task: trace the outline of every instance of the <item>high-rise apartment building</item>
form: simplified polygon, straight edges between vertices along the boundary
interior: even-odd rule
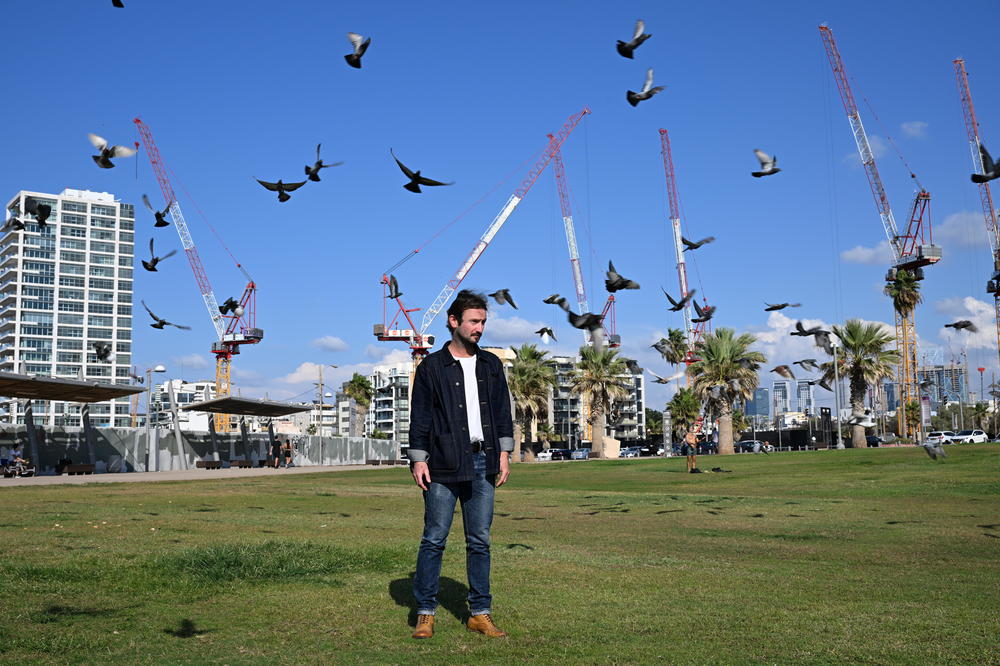
[[[112,194],[65,188],[59,195],[21,190],[5,204],[9,217],[13,208],[24,211],[27,198],[51,206],[51,215],[43,228],[29,217],[18,218],[26,222],[24,230],[9,228],[0,234],[0,367],[1,371],[129,384],[131,360],[134,240],[134,205],[118,202]],[[81,426],[81,404],[37,400],[33,402],[34,421],[42,426]],[[128,399],[90,405],[90,422],[95,426],[130,426]],[[14,423],[24,423],[23,402],[9,399],[7,421]],[[111,343],[113,355],[106,361],[98,360],[94,343]]]
[[[754,392],[753,399],[746,402],[744,413],[748,416],[768,418],[770,414],[769,389],[765,388],[757,388]]]
[[[931,385],[925,391],[921,390],[921,395],[926,395],[930,397],[933,404],[952,402],[969,402],[968,385],[966,368],[961,365],[951,364],[947,365],[932,365],[917,367],[917,382],[931,381]]]
[[[413,370],[412,359],[393,364],[375,365],[369,378],[372,385],[374,394],[368,410],[368,432],[380,431],[391,435],[392,439],[408,446],[409,416],[409,396],[410,376]]]
[[[798,411],[803,413],[814,414],[815,412],[814,385],[808,380],[797,380],[796,384],[797,406]]]
[[[777,380],[773,382],[772,392],[774,409],[772,414],[776,417],[782,413],[790,411],[790,406],[791,382],[787,380]]]

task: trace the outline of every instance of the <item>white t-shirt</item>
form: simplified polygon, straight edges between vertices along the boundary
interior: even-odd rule
[[[465,358],[458,358],[463,371],[469,436],[471,441],[484,441],[478,392],[478,383],[476,375],[476,356]]]

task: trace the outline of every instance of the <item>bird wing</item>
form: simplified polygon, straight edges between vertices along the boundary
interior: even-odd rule
[[[759,149],[755,149],[754,153],[760,163],[762,170],[768,170],[774,166],[774,161],[770,156]]]
[[[155,315],[151,310],[145,303],[142,299],[141,301],[140,301],[145,309],[154,320],[159,321],[160,321],[160,318]]]
[[[306,184],[307,180],[295,183],[283,183],[283,189],[287,192],[296,190],[302,186]]]
[[[646,371],[653,376],[658,380],[663,381],[665,381],[664,378],[651,371],[647,369]]]
[[[421,176],[417,180],[418,183],[422,185],[433,186],[444,186],[453,185],[455,182],[442,182]]]
[[[653,67],[647,70],[645,81],[642,88],[641,92],[645,93],[649,92],[652,87],[653,81],[653,76],[654,72]]]
[[[267,189],[271,191],[277,191],[280,189],[276,183],[273,183],[256,179],[258,183]]]
[[[693,301],[692,303],[699,317],[703,317],[705,311],[698,305],[697,301]]]
[[[412,179],[415,177],[415,173],[403,164],[394,154],[393,150],[390,148],[390,152],[397,164],[401,170],[407,177]]]
[[[515,303],[508,290],[505,289],[503,290],[504,296],[507,301],[514,309],[518,309]]]
[[[672,298],[665,290],[661,285],[661,289],[668,300],[674,307],[678,306],[678,302],[673,299]]]
[[[191,327],[189,326],[180,325],[169,322],[166,322],[167,324],[175,327],[182,330],[191,330]]]
[[[155,257],[154,244],[154,239],[152,236],[149,241],[150,256],[151,255],[154,259]]]
[[[634,41],[641,37],[645,29],[645,25],[643,20],[639,19],[636,23],[634,32],[632,40]]]
[[[114,145],[111,150],[111,157],[129,157],[136,154],[137,151],[133,148],[119,145]]]
[[[356,54],[361,48],[364,38],[362,35],[348,31],[347,36],[348,40],[350,41],[354,48]]]
[[[316,158],[317,162],[320,161],[320,154],[321,144],[318,143],[316,149]]]
[[[152,206],[150,201],[147,195],[143,193],[142,198],[142,200],[147,208],[151,211],[155,212],[155,210]]]
[[[164,255],[158,258],[161,261],[171,257],[177,253],[177,249],[173,249]]]
[[[98,149],[103,151],[107,146],[107,141],[103,138],[98,135],[92,133],[88,133],[88,138],[94,147]]]
[[[996,169],[996,165],[984,145],[980,142],[979,146],[981,158],[984,170],[984,173],[988,173],[992,172]]]

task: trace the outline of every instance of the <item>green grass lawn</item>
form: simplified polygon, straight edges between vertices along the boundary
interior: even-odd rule
[[[410,583],[422,522],[422,502],[405,468],[213,481],[72,485],[1,489],[0,661],[7,663],[600,663],[1000,663],[1000,445],[949,446],[949,459],[935,464],[919,449],[848,450],[698,458],[704,468],[721,465],[730,473],[685,474],[684,459],[516,464],[511,482],[498,492],[493,537],[494,617],[512,637],[493,641],[464,630],[464,551],[458,518],[445,560],[437,635],[429,641],[410,640]]]

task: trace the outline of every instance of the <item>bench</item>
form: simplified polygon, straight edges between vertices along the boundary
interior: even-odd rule
[[[370,459],[366,460],[365,464],[369,466],[376,466],[380,465],[382,461],[378,459]]]
[[[196,468],[211,469],[222,469],[222,462],[214,460],[200,460],[196,462]]]
[[[64,467],[64,472],[69,475],[93,474],[96,466],[92,464],[69,464]]]
[[[230,468],[253,468],[253,463],[249,460],[240,459],[230,460]]]

